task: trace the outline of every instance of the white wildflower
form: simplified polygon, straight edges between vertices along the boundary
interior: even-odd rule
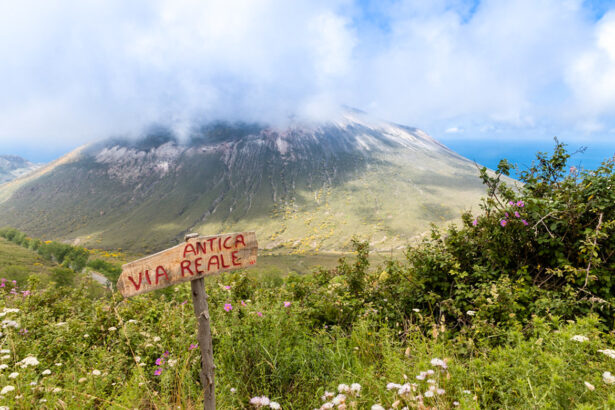
[[[333,409],[334,407],[333,403],[327,402],[328,403],[324,403],[321,407],[322,410],[324,410]]]
[[[431,369],[427,370],[425,373],[428,375],[433,375],[435,372]]]
[[[441,388],[438,388],[436,391],[436,392],[438,395],[442,395],[445,394],[445,390]]]
[[[101,371],[96,369],[95,369],[92,371],[92,375],[96,376],[100,376],[101,375]]]
[[[11,358],[11,356],[9,355],[5,355],[1,357],[0,358],[2,360],[6,360]]]
[[[59,367],[62,366],[62,363],[55,363],[55,366]]]
[[[116,327],[112,326],[108,328],[108,331],[116,331],[117,329]]]
[[[87,378],[83,377],[79,379],[78,382],[78,383],[82,383],[87,381]]]
[[[603,380],[606,384],[614,384],[615,382],[615,376],[612,375],[611,372],[607,371],[605,371],[602,376]]]
[[[268,397],[264,396],[263,395],[260,399],[261,401],[261,405],[264,406],[268,406],[270,403],[270,399]]]
[[[427,372],[421,372],[420,374],[416,376],[416,379],[419,380],[425,380],[426,376],[427,376]]]
[[[174,367],[177,362],[177,359],[169,359],[168,362],[167,362],[170,367]]]
[[[141,357],[139,356],[135,356],[134,359],[136,363],[140,363],[141,361]]]
[[[9,374],[8,378],[13,379],[17,378],[19,375],[19,373],[18,372],[14,372],[10,374]]]
[[[41,374],[44,375],[49,375],[51,374],[51,370],[49,369],[44,370]]]
[[[0,370],[3,370],[9,367],[7,364],[0,364]]]
[[[17,308],[4,308],[3,311],[4,314],[11,313],[17,313],[21,310]]]
[[[236,388],[232,388],[231,387],[230,392],[234,394],[235,392],[236,394]]]
[[[467,390],[466,390],[461,391],[465,394],[471,394],[471,391]]]
[[[436,382],[436,381],[432,379],[429,379],[428,378],[427,383],[431,384],[435,384]]]
[[[47,400],[43,398],[44,399],[40,399],[39,402],[42,403],[46,403],[47,401]]]
[[[595,390],[595,386],[590,383],[586,381],[584,383],[588,390],[593,391]]]
[[[36,386],[37,384],[37,382],[36,381],[32,381],[31,383],[30,381],[30,386]]]
[[[134,319],[131,319],[126,322],[128,324],[134,323],[138,323],[138,321]]]
[[[411,392],[412,388],[410,384],[408,383],[405,384],[399,387],[398,392],[399,395],[402,396],[407,394]]]
[[[153,339],[153,342],[159,342],[161,341],[161,337],[157,336],[156,335]]]
[[[611,358],[615,359],[615,350],[609,349],[605,349],[603,350],[599,350],[597,351],[606,355]]]
[[[15,387],[10,385],[6,385],[8,386],[3,387],[1,391],[0,390],[0,395],[3,395],[7,393],[15,390]]]
[[[55,324],[57,325],[55,326],[59,326],[58,327],[67,325],[67,322],[59,322]]]
[[[325,391],[323,396],[320,398],[324,401],[326,401],[330,398],[333,398],[335,395],[335,393],[327,391]]]
[[[461,404],[457,401],[454,401],[453,404],[453,406],[457,407]]]
[[[84,334],[83,337],[85,338],[89,338],[89,334]]]
[[[371,410],[385,410],[385,409],[382,405],[378,404],[374,404],[373,406],[372,404]]]
[[[388,389],[386,390],[398,389],[402,387],[400,384],[394,383],[388,383],[386,387]]]
[[[583,335],[573,335],[570,340],[578,342],[586,342],[590,339],[589,338]]]
[[[10,350],[8,349],[2,349],[1,351],[0,349],[0,354],[5,354],[10,353]]]
[[[9,410],[11,409],[7,406],[0,406],[0,410]]]
[[[476,311],[470,310],[469,310],[465,313],[470,316],[474,316],[476,313]]]
[[[420,309],[415,308],[411,309],[416,313],[420,312]]]
[[[436,367],[440,367],[444,369],[448,368],[447,367],[447,365],[445,361],[438,358],[435,358],[430,361],[431,365]]]
[[[338,392],[341,393],[349,392],[350,391],[350,387],[346,384],[339,384],[338,387]]]
[[[256,406],[260,406],[261,404],[261,398],[257,396],[258,397],[255,397],[251,398],[249,403]]]
[[[361,385],[358,383],[353,383],[352,385],[351,383],[350,389],[352,393],[356,394],[360,393],[361,389]]]
[[[29,366],[35,366],[39,365],[39,362],[36,357],[32,356],[28,356],[16,364],[18,365],[22,368],[25,368]]]
[[[58,387],[55,388],[51,391],[54,393],[59,393],[62,389]]]
[[[429,390],[425,392],[424,395],[424,396],[429,398],[434,396],[434,393],[431,391]]]
[[[271,401],[269,405],[270,408],[273,409],[279,410],[281,407],[279,403],[272,401]]]
[[[19,328],[19,324],[15,321],[11,320],[3,320],[2,323],[2,328],[12,327],[17,328]]]
[[[338,405],[345,402],[346,400],[346,396],[343,394],[339,394],[334,398],[333,398],[332,402],[334,405]]]

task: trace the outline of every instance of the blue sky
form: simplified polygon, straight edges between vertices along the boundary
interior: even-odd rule
[[[181,133],[196,121],[219,119],[262,121],[282,126],[291,114],[310,119],[325,119],[343,105],[359,108],[379,118],[421,128],[469,158],[493,166],[503,151],[510,159],[524,161],[536,150],[550,146],[554,135],[573,146],[589,146],[584,165],[594,167],[598,160],[589,158],[591,152],[607,157],[615,152],[615,2],[571,0],[360,0],[233,0],[184,0],[53,2],[26,1],[0,3],[0,79],[0,152],[20,154],[37,161],[49,161],[81,144],[113,135],[136,135],[151,123],[165,123]]]

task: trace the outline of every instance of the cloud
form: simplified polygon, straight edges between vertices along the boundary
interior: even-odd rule
[[[27,0],[0,4],[0,72],[4,87],[0,96],[0,145],[5,149],[28,146],[31,150],[46,144],[61,149],[113,134],[136,133],[150,123],[164,123],[185,130],[194,120],[233,119],[282,123],[293,115],[321,119],[335,112],[343,104],[358,107],[383,118],[431,130],[445,130],[451,122],[468,134],[494,135],[479,130],[499,128],[546,130],[546,139],[572,126],[590,133],[615,127],[615,12],[607,12],[598,20],[581,0],[487,0],[480,2],[456,0],[417,1],[281,0],[209,0],[68,1],[40,2]]]

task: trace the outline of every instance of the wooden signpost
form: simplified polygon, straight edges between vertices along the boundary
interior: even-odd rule
[[[258,246],[254,232],[243,232],[210,236],[186,235],[184,243],[160,252],[123,265],[121,274],[116,285],[123,296],[129,297],[191,280],[194,311],[198,322],[198,340],[202,357],[201,380],[205,393],[204,402],[204,410],[215,410],[215,387],[213,353],[209,311],[207,301],[207,295],[204,288],[204,276],[226,271],[248,267],[256,263]]]

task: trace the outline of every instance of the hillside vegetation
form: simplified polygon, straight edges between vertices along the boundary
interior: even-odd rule
[[[240,271],[207,278],[216,367],[218,408],[335,408],[339,409],[422,408],[562,408],[607,409],[615,407],[615,343],[613,313],[615,195],[612,190],[615,179],[612,159],[593,172],[568,168],[565,147],[557,142],[553,155],[539,154],[533,167],[521,173],[522,188],[512,190],[500,181],[511,167],[503,160],[496,175],[481,174],[488,191],[480,213],[463,215],[463,226],[435,229],[420,245],[408,248],[402,260],[389,260],[378,266],[370,265],[368,243],[354,239],[355,257],[340,260],[338,267],[303,275]],[[186,284],[125,300],[111,291],[95,297],[85,290],[86,283],[41,285],[35,273],[25,281],[0,287],[3,321],[0,404],[14,408],[201,408],[201,391],[198,384],[199,356],[196,346],[196,322],[190,304],[190,287]],[[68,270],[72,262],[60,261]]]

